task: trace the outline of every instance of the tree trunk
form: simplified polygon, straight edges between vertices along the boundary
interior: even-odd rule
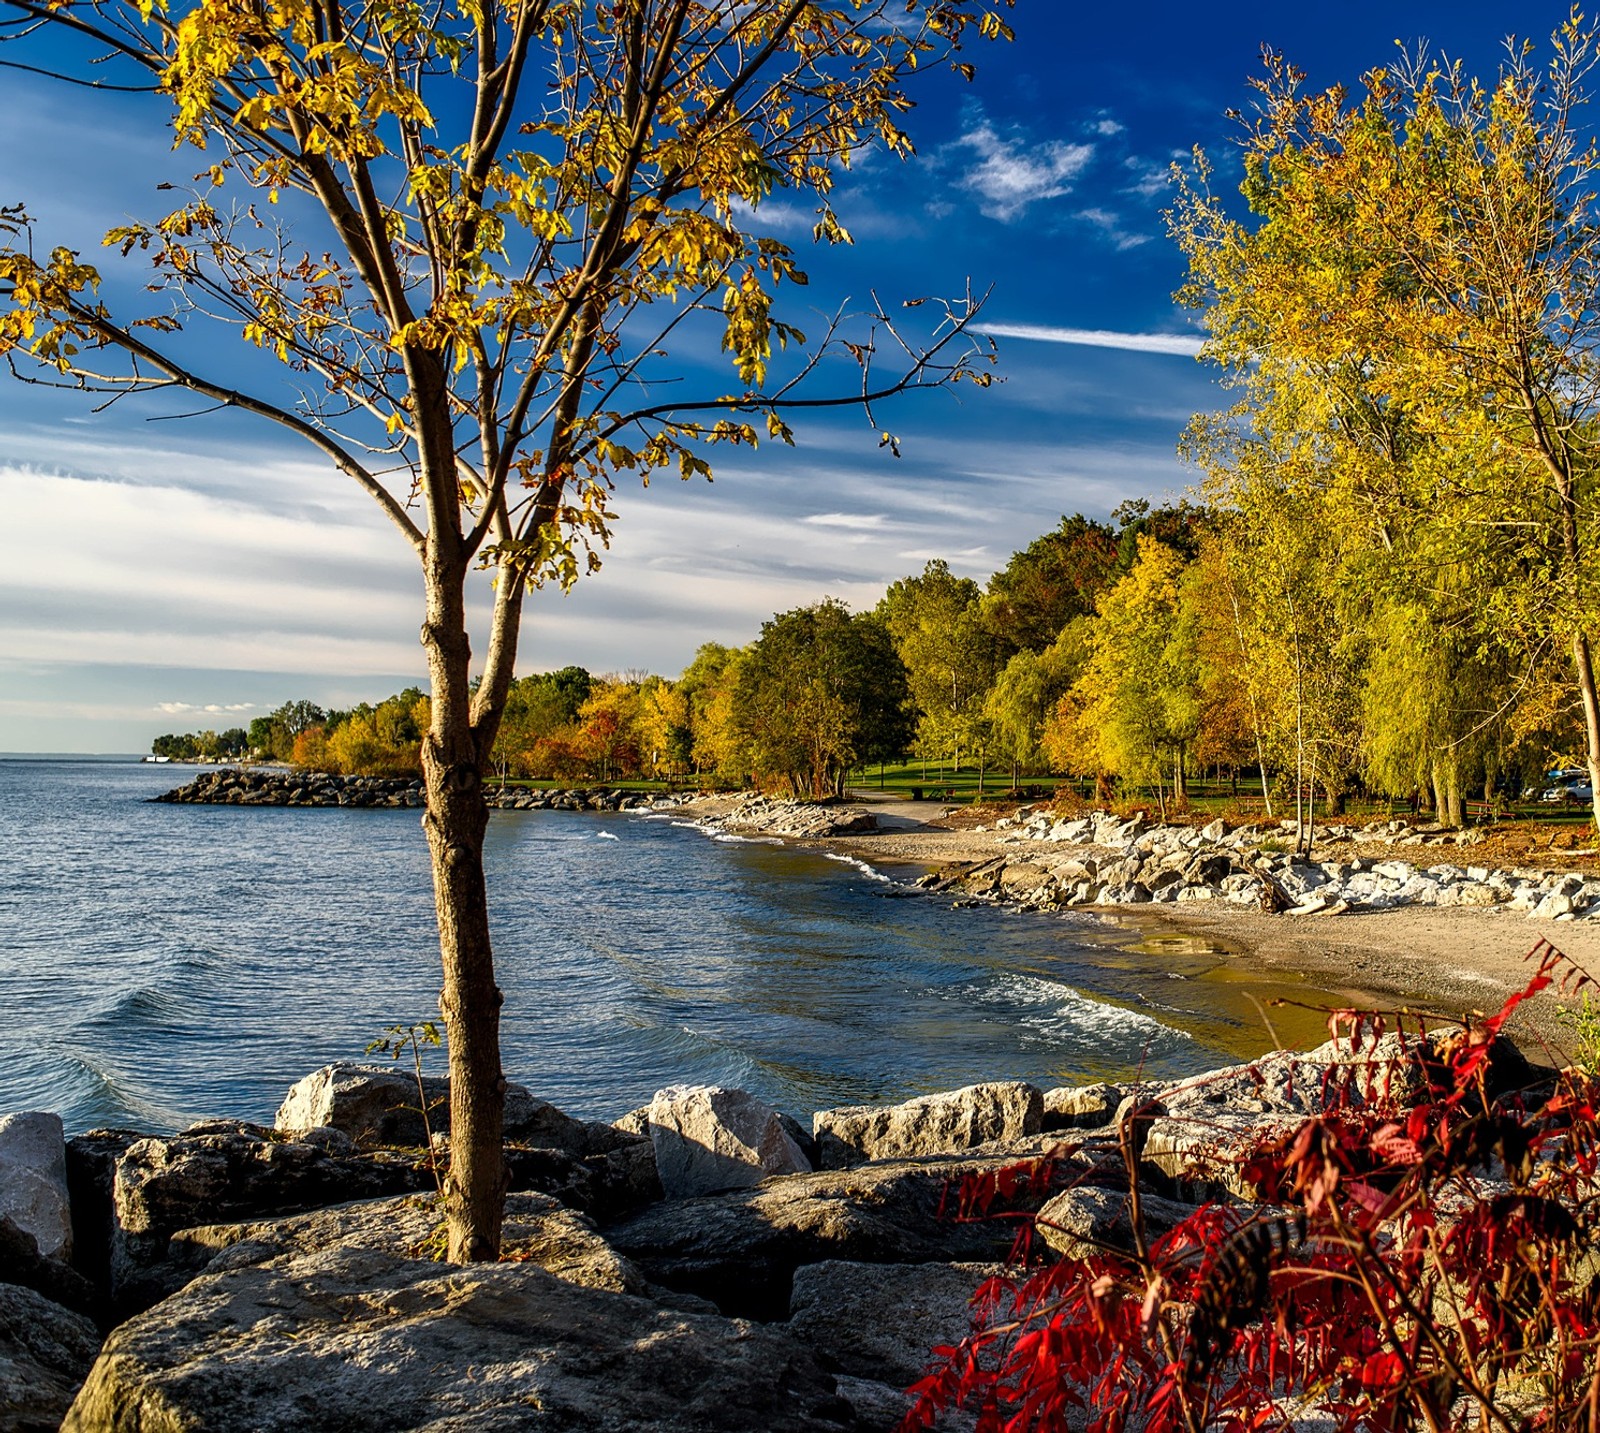
[[[1595,677],[1587,635],[1580,630],[1573,638],[1574,663],[1583,706],[1586,743],[1586,760],[1592,792],[1591,805],[1592,821],[1600,829],[1600,698],[1597,694]]]
[[[422,632],[433,687],[432,726],[420,749],[427,804],[424,824],[430,848],[444,984],[439,1003],[447,1034],[451,1109],[450,1165],[447,1190],[448,1257],[457,1263],[497,1259],[506,1185],[502,1146],[505,1083],[499,1053],[499,1016],[503,998],[494,976],[483,859],[488,810],[482,787],[482,754],[472,722],[469,690],[470,646],[465,623],[464,576],[430,556],[426,569],[428,620]]]

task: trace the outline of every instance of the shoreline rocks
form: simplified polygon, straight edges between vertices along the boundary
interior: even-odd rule
[[[1025,807],[991,827],[1001,844],[1020,848],[975,862],[956,863],[923,877],[918,884],[931,893],[955,892],[967,899],[1038,909],[1218,902],[1302,918],[1420,906],[1497,909],[1539,920],[1600,919],[1600,878],[1565,872],[1501,869],[1443,861],[1425,867],[1404,859],[1374,859],[1352,853],[1309,862],[1274,847],[1294,823],[1230,828],[1219,819],[1202,828],[1154,824],[1141,814],[1123,819],[1102,810],[1072,819]],[[1476,833],[1430,834],[1413,831],[1399,821],[1354,828],[1317,828],[1317,841],[1323,850],[1374,844],[1471,846],[1481,839]]]
[[[0,1266],[0,1392],[46,1410],[30,1427],[196,1426],[233,1431],[321,1426],[519,1429],[537,1405],[541,1428],[742,1433],[751,1428],[864,1432],[892,1427],[933,1346],[961,1339],[974,1290],[1007,1272],[1017,1230],[1038,1219],[1033,1258],[1080,1257],[1130,1244],[1128,1158],[1134,1159],[1148,1233],[1176,1226],[1205,1198],[1248,1207],[1280,1197],[1241,1178],[1248,1151],[1343,1102],[1392,1114],[1426,1099],[1433,1050],[1386,1039],[1329,1045],[1180,1080],[1047,1091],[1003,1081],[886,1105],[818,1111],[816,1171],[797,1124],[740,1090],[673,1088],[612,1126],[575,1120],[524,1092],[537,1128],[566,1149],[507,1146],[508,1165],[535,1154],[587,1171],[591,1215],[566,1194],[510,1194],[500,1265],[448,1266],[435,1261],[442,1215],[433,1189],[382,1189],[383,1180],[423,1181],[419,1149],[359,1148],[349,1131],[326,1125],[285,1131],[217,1121],[163,1140],[102,1131],[73,1141],[98,1177],[73,1184],[75,1221],[111,1225],[114,1281],[98,1297],[141,1295],[88,1370],[99,1334],[49,1296],[18,1286],[10,1265]],[[295,1089],[343,1092],[326,1106],[293,1097],[284,1106],[341,1116],[373,1147],[391,1069],[318,1071]],[[604,1163],[622,1153],[667,1169],[709,1158],[712,1172],[696,1186],[666,1176],[645,1201],[598,1197],[607,1181],[637,1196],[636,1171]],[[1550,1078],[1497,1040],[1485,1089],[1491,1096]]]

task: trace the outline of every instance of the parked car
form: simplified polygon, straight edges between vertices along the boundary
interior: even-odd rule
[[[1557,783],[1546,788],[1540,795],[1540,800],[1545,803],[1558,803],[1578,805],[1591,803],[1593,796],[1593,789],[1589,780],[1585,777]]]

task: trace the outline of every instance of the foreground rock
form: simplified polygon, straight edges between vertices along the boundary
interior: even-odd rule
[[[629,1433],[659,1430],[796,1433],[857,1427],[856,1415],[810,1349],[785,1334],[718,1316],[670,1311],[631,1295],[580,1287],[527,1264],[444,1266],[366,1248],[338,1247],[202,1276],[177,1296],[115,1331],[62,1425],[64,1433],[101,1433],[107,1429],[203,1429],[293,1433],[313,1428],[378,1433],[407,1429],[492,1433],[536,1427],[549,1433]]]
[[[778,1112],[746,1092],[711,1086],[673,1086],[655,1093],[647,1118],[658,1176],[666,1198],[676,1199],[756,1185],[768,1176],[811,1172],[811,1162]]]
[[[62,1120],[53,1113],[30,1112],[0,1116],[0,1215],[10,1219],[33,1239],[40,1257],[65,1261],[72,1253],[72,1227]]]
[[[837,1169],[876,1160],[959,1153],[996,1140],[1017,1140],[1038,1134],[1043,1127],[1044,1101],[1038,1088],[1022,1082],[992,1082],[921,1097],[893,1107],[861,1106],[816,1112],[812,1121],[820,1168]]]
[[[920,1264],[932,1262],[993,1262],[1009,1255],[1018,1228],[1013,1220],[955,1220],[961,1182],[1044,1152],[1044,1146],[1031,1142],[959,1158],[885,1162],[767,1181],[755,1189],[660,1204],[606,1231],[606,1238],[654,1282],[708,1299],[728,1314],[770,1320],[785,1318],[795,1270],[827,1260],[876,1264]],[[1014,1195],[1014,1207],[1036,1209],[1054,1191],[1094,1174],[1093,1161],[1081,1156],[1060,1161],[1032,1189],[1024,1182]]]
[[[363,1249],[425,1259],[435,1256],[443,1243],[443,1215],[435,1196],[420,1195],[335,1206],[284,1219],[196,1226],[173,1236],[173,1261],[209,1274],[337,1249]],[[502,1238],[503,1258],[532,1264],[568,1282],[585,1287],[643,1295],[655,1292],[641,1273],[598,1235],[590,1221],[546,1195],[516,1192],[507,1197]]]
[[[415,1075],[399,1066],[336,1062],[311,1073],[291,1087],[275,1116],[274,1129],[295,1138],[317,1129],[337,1129],[361,1146],[422,1146],[431,1135],[448,1134],[450,1127],[449,1077],[424,1076],[420,1092]],[[525,1086],[508,1081],[505,1098],[504,1133],[507,1140],[582,1155],[605,1152],[626,1142],[611,1125],[580,1121],[532,1095]]]
[[[11,1283],[0,1283],[0,1428],[7,1433],[55,1433],[100,1350],[100,1336],[93,1323],[33,1291]]]
[[[860,1379],[886,1383],[901,1391],[926,1373],[933,1347],[955,1345],[971,1331],[973,1298],[981,1285],[1008,1273],[1004,1263],[928,1263],[899,1266],[828,1261],[799,1268],[794,1278],[788,1330],[819,1353],[833,1368]]]
[[[261,1127],[238,1121],[201,1123],[173,1137],[140,1139],[129,1146],[116,1165],[113,1193],[114,1230],[110,1272],[113,1298],[122,1308],[142,1308],[180,1287],[194,1270],[168,1256],[171,1235],[207,1215],[212,1220],[240,1220],[431,1188],[431,1174],[417,1159],[382,1152],[358,1153],[344,1135],[328,1130],[317,1140],[286,1140]]]

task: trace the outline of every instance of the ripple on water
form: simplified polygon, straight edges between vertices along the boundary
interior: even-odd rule
[[[738,1084],[800,1117],[828,1105],[891,1100],[980,1080],[1126,1072],[1141,1065],[1180,1075],[1223,1062],[1217,1047],[1139,1006],[1151,971],[1085,926],[1060,916],[960,910],[935,900],[885,901],[895,883],[854,856],[786,848],[776,839],[727,838],[680,819],[533,811],[493,813],[486,845],[503,1011],[503,1058],[508,1074],[579,1117],[614,1118],[669,1082]],[[358,1059],[383,1027],[432,1017],[440,978],[426,847],[414,812],[148,805],[175,774],[132,765],[1,763],[0,836],[8,855],[8,941],[0,953],[0,1004],[12,1014],[14,1058],[0,1064],[0,1109],[56,1108],[73,1130],[107,1122],[166,1129],[215,1114],[269,1121],[287,1085],[329,1059]]]

